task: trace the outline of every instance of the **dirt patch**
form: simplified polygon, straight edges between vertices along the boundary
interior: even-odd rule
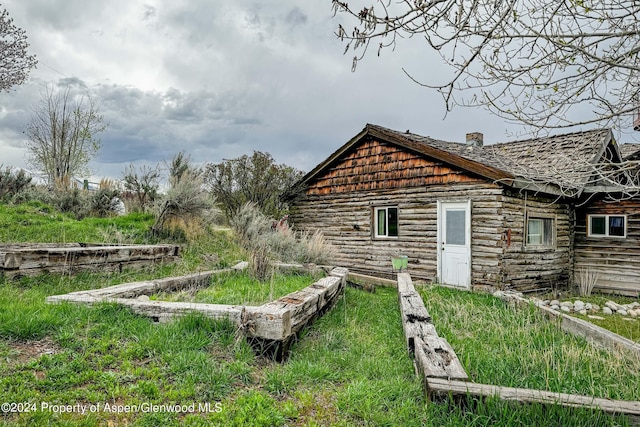
[[[18,365],[25,364],[44,355],[50,355],[59,353],[62,350],[48,337],[42,338],[44,339],[24,342],[11,342],[7,343],[9,351],[6,357],[7,362],[11,365]]]

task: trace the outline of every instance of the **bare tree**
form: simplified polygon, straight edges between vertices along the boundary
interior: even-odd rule
[[[26,34],[24,30],[15,26],[6,9],[0,10],[0,91],[8,91],[11,87],[22,84],[27,78],[30,70],[36,66],[37,62],[36,57],[27,53],[28,44]]]
[[[455,106],[483,106],[499,116],[540,129],[568,127],[581,124],[596,123],[608,125],[631,121],[632,112],[637,108],[640,85],[638,72],[640,68],[640,2],[619,0],[578,0],[551,2],[544,0],[378,0],[374,5],[363,7],[336,0],[332,0],[334,12],[350,24],[338,24],[337,36],[346,43],[345,53],[354,50],[353,70],[371,46],[380,55],[386,48],[394,48],[402,41],[413,36],[423,37],[427,45],[441,56],[452,71],[443,77],[424,69],[421,75],[414,71],[404,71],[419,84],[441,92],[448,112]]]
[[[160,176],[160,172],[158,166],[153,168],[146,166],[141,166],[137,172],[133,164],[129,164],[125,169],[123,173],[123,183],[125,190],[133,193],[138,206],[143,213],[150,204],[154,202],[158,194]]]
[[[87,166],[92,157],[96,154],[101,145],[101,141],[95,135],[107,129],[95,100],[85,95],[75,96],[71,93],[71,88],[67,88],[59,92],[48,87],[42,94],[41,101],[32,108],[33,113],[26,130],[29,161],[36,168],[40,169],[47,177],[50,183],[67,181],[72,175],[88,173]]]

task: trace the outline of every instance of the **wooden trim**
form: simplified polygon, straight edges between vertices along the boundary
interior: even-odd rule
[[[609,213],[591,213],[586,215],[586,237],[593,239],[627,239],[628,223],[628,215],[620,213],[621,214]],[[608,230],[609,225],[608,222],[609,217],[624,217],[624,235],[622,236],[609,235],[607,231],[607,234],[603,235],[599,234],[591,234],[591,218],[595,216],[596,217],[604,217],[606,222],[605,226],[606,230]]]

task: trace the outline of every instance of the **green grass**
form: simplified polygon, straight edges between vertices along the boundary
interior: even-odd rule
[[[638,343],[640,343],[640,319],[633,319],[628,317],[615,314],[616,315],[610,315],[596,314],[605,319],[595,319],[575,313],[571,313],[570,315],[587,321]]]
[[[615,399],[640,400],[640,389],[630,384],[640,384],[640,359],[601,349],[586,343],[584,339],[563,333],[555,323],[544,319],[541,313],[534,307],[517,308],[505,306],[502,301],[490,295],[474,293],[462,293],[444,288],[425,288],[421,292],[426,306],[432,316],[439,334],[445,336],[454,348],[471,378],[476,382],[580,394]]]
[[[171,293],[163,292],[153,296],[152,299],[167,301],[174,301],[216,304],[245,305],[258,306],[274,300],[293,292],[304,288],[315,282],[319,278],[309,274],[290,273],[273,275],[268,283],[264,283],[250,276],[247,271],[216,275],[213,279],[210,286],[204,289],[194,290],[186,290]]]
[[[349,288],[333,309],[301,333],[286,362],[277,363],[258,357],[231,323],[210,320],[195,314],[161,325],[110,303],[87,308],[70,304],[46,305],[45,296],[232,265],[243,257],[228,231],[208,232],[184,246],[184,259],[174,266],[112,274],[85,274],[74,277],[50,275],[10,282],[0,278],[0,401],[79,405],[101,404],[103,410],[83,415],[39,410],[27,413],[0,413],[0,425],[15,426],[50,425],[83,426],[123,425],[136,426],[369,426],[489,426],[536,425],[591,426],[626,425],[625,417],[613,418],[596,411],[537,405],[522,405],[494,400],[454,402],[446,401],[428,402],[404,344],[396,293],[394,289],[379,289],[373,294]],[[640,400],[640,360],[594,348],[581,339],[570,337],[530,309],[516,310],[489,295],[427,287],[420,290],[438,331],[452,345],[474,381],[516,387],[527,387],[621,399]],[[64,221],[66,235],[74,240],[98,240],[100,224],[31,211],[43,207],[25,206],[24,219],[50,215],[50,226]],[[259,284],[243,278],[240,287],[230,282],[222,303],[233,303],[241,293],[273,291],[281,279],[306,286],[311,278],[302,276],[284,279],[277,275],[272,283]],[[0,205],[1,232],[19,242],[38,238],[26,228],[5,221],[3,211],[14,221],[23,217],[15,209]],[[105,403],[115,407],[176,404],[211,410],[177,414],[165,411],[105,412]],[[105,229],[139,221],[135,217],[103,220]],[[122,233],[145,239],[146,220]],[[41,231],[55,241],[43,220]]]
[[[640,342],[640,319],[635,319],[615,314],[611,315],[602,314],[601,312],[590,313],[604,318],[604,320],[590,318],[578,313],[568,313],[572,316],[582,319],[636,342]],[[593,294],[588,296],[577,296],[569,298],[564,297],[559,300],[564,301],[571,301],[580,300],[586,303],[596,304],[602,308],[607,301],[613,301],[619,304],[627,304],[639,301],[637,298],[617,295],[597,294]]]
[[[153,215],[134,213],[123,216],[108,218],[86,218],[82,220],[76,220],[72,216],[58,212],[50,206],[37,202],[30,202],[22,205],[10,205],[0,204],[0,242],[30,242],[53,243],[85,242],[98,243],[144,243],[149,228],[153,222]]]

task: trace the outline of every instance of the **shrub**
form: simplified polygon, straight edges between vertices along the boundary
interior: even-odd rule
[[[255,204],[249,203],[242,206],[231,221],[231,225],[239,239],[240,243],[251,255],[250,267],[253,274],[261,280],[267,279],[270,262],[276,260],[292,262],[324,264],[329,261],[335,253],[335,249],[325,240],[323,235],[320,231],[295,233],[290,229],[286,221],[286,217],[279,221],[272,221],[265,216]]]
[[[591,295],[593,289],[597,283],[599,278],[598,272],[589,268],[580,268],[576,273],[576,281],[578,292],[580,296],[587,296]]]
[[[212,217],[211,211],[215,211],[214,201],[210,194],[204,190],[203,185],[202,172],[189,170],[183,172],[180,177],[173,182],[165,197],[161,199],[156,220],[152,228],[153,234],[161,234],[170,220],[179,219],[186,223],[194,221],[196,219],[203,220]]]
[[[102,217],[106,217],[116,214],[118,207],[118,203],[119,191],[105,187],[92,194],[89,201],[89,211],[93,216]]]
[[[70,190],[55,190],[53,193],[53,199],[51,203],[55,207],[62,212],[69,213],[75,216],[76,219],[81,219],[87,216],[89,212],[89,207],[87,193],[76,188]]]
[[[20,169],[14,172],[14,170],[10,167],[5,167],[3,170],[0,164],[0,201],[8,201],[25,190],[31,182],[32,178],[26,174],[24,170]]]

